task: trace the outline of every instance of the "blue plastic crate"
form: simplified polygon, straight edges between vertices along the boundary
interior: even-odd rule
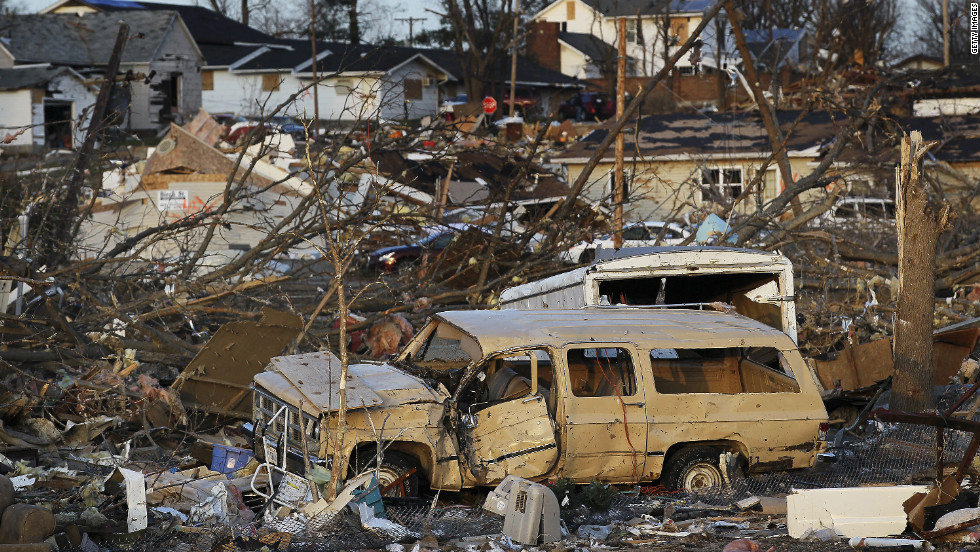
[[[246,466],[250,459],[254,457],[253,451],[246,449],[214,444],[213,449],[212,463],[210,469],[222,473],[228,474],[233,472]]]

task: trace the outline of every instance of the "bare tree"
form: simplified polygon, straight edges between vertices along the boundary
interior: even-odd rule
[[[814,55],[818,58],[817,63],[826,75],[848,67],[859,67],[870,68],[887,59],[890,53],[888,48],[898,20],[897,0],[829,0],[825,2],[817,2],[816,11],[814,15]]]
[[[919,15],[916,36],[920,51],[941,58],[944,47],[943,20],[943,2],[934,0],[918,0]],[[950,58],[954,60],[959,59],[968,59],[971,55],[969,40],[970,24],[970,2],[966,0],[949,0],[949,22]]]

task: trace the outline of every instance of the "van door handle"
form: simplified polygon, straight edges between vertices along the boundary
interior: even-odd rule
[[[642,407],[646,405],[645,404],[644,402],[640,402],[636,403],[624,403],[625,406],[638,406]]]

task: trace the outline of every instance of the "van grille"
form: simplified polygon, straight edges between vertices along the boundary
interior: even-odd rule
[[[302,457],[303,444],[301,432],[305,429],[310,455],[314,455],[319,448],[320,434],[320,424],[318,419],[304,412],[302,427],[298,419],[299,410],[292,406],[286,406],[289,413],[289,429],[287,435],[287,444],[290,450]],[[265,390],[258,387],[253,387],[253,423],[257,431],[272,419],[286,403],[272,395]],[[278,443],[280,438],[286,430],[286,415],[277,416],[266,428],[265,433],[267,440],[274,444]]]

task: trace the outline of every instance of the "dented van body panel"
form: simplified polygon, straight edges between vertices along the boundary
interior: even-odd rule
[[[789,336],[744,316],[706,311],[629,308],[589,308],[573,310],[452,311],[435,315],[389,365],[350,365],[347,424],[342,457],[351,457],[357,449],[380,442],[414,459],[432,488],[449,490],[497,484],[508,474],[538,480],[563,476],[577,482],[636,483],[660,479],[674,454],[686,447],[701,446],[738,455],[750,471],[808,467],[825,445],[817,434],[827,415],[812,376]],[[327,353],[274,358],[267,371],[255,377],[256,426],[268,425],[262,439],[278,439],[286,425],[266,422],[278,404],[305,413],[309,452],[317,462],[331,458],[336,441],[339,361]],[[295,450],[299,426],[286,439]]]

